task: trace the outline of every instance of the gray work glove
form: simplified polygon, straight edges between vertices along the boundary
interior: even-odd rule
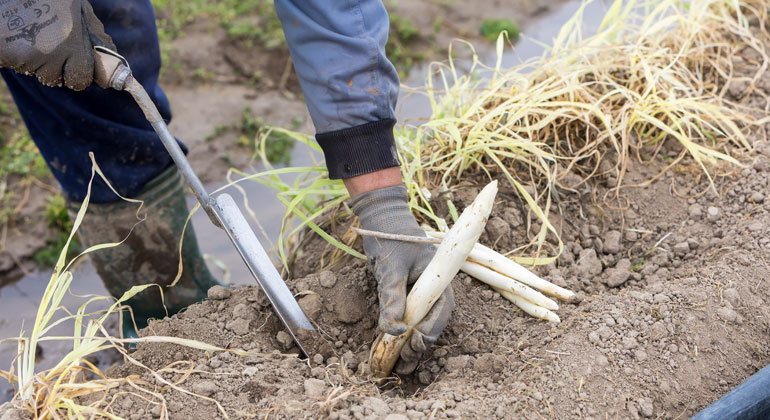
[[[5,2],[0,2],[0,12],[3,18],[0,22],[0,67],[9,68],[21,73],[34,75],[44,84],[51,86],[65,86],[78,91],[90,86],[94,78],[94,46],[103,46],[114,50],[115,48],[110,37],[104,31],[104,27],[95,15],[88,0],[10,0]]]
[[[380,309],[379,326],[382,331],[392,335],[402,335],[408,327],[402,322],[405,309],[407,286],[413,284],[419,277],[435,253],[435,247],[430,244],[386,240],[364,236],[363,244],[370,266],[378,283],[379,305]],[[359,218],[362,228],[375,231],[415,236],[426,236],[409,210],[407,194],[405,186],[394,186],[375,190],[359,195],[352,200],[353,210]],[[450,285],[440,297],[426,316],[414,329],[412,336],[401,352],[401,358],[396,366],[395,371],[400,374],[408,374],[414,371],[422,355],[436,340],[448,323],[454,303],[453,291]]]

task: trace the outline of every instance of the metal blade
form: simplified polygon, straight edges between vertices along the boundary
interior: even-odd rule
[[[307,337],[306,333],[315,331],[311,323],[304,313],[258,240],[256,236],[233,199],[228,193],[218,195],[212,207],[221,224],[232,242],[273,306],[277,314],[287,328],[302,351],[309,356],[303,347],[298,337],[302,336]]]
[[[223,228],[241,256],[243,260],[271,303],[275,311],[304,354],[309,356],[298,337],[311,337],[306,333],[315,333],[315,330],[283,280],[234,201],[228,194],[222,194],[213,200],[205,190],[201,182],[190,165],[176,140],[171,134],[166,124],[152,100],[142,86],[132,76],[126,60],[115,52],[102,47],[96,47],[95,61],[96,67],[95,75],[101,86],[109,86],[117,90],[124,90],[130,93],[143,112],[146,118],[151,124],[187,183],[212,222],[217,226]]]

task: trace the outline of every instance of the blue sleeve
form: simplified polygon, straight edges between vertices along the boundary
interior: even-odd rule
[[[275,0],[275,7],[282,24],[297,75],[316,129],[316,139],[324,151],[331,178],[347,178],[399,165],[393,135],[395,108],[399,87],[398,73],[385,54],[389,25],[388,15],[381,0]]]

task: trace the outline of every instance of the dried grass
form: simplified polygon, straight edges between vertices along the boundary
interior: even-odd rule
[[[227,351],[243,355],[248,353],[235,349],[226,350],[197,341],[178,338],[153,336],[135,339],[123,339],[112,337],[103,325],[109,316],[124,316],[126,307],[122,303],[149,287],[158,287],[152,284],[131,287],[120,299],[102,296],[85,296],[84,301],[75,313],[70,313],[61,303],[73,280],[71,269],[78,259],[91,252],[105,248],[119,246],[128,236],[119,242],[96,245],[87,249],[71,260],[66,260],[68,246],[86,215],[93,179],[97,173],[111,189],[112,187],[90,153],[93,166],[87,194],[75,218],[73,229],[59,257],[40,303],[35,321],[29,334],[22,331],[19,337],[14,339],[18,343],[19,351],[15,361],[16,369],[12,366],[9,371],[0,371],[0,376],[16,385],[16,392],[11,402],[16,407],[26,410],[35,420],[100,418],[119,419],[110,409],[116,395],[110,391],[125,385],[136,391],[131,394],[163,406],[161,418],[168,418],[164,399],[157,388],[130,378],[110,379],[86,358],[103,350],[115,349],[122,353],[125,360],[145,370],[164,386],[215,403],[225,419],[229,417],[219,403],[209,398],[192,393],[162,378],[163,369],[155,372],[130,356],[122,344],[153,342],[171,343],[208,351]],[[60,359],[54,367],[39,372],[36,368],[36,355],[39,342],[52,341],[72,341],[72,349]],[[74,322],[74,334],[70,336],[50,336],[51,329],[66,322]],[[88,309],[96,302],[112,301],[107,309],[92,312]],[[120,198],[137,204],[137,224],[144,220],[141,215],[142,201]]]
[[[739,76],[749,78],[751,91],[768,69],[767,1],[701,1],[684,3],[670,0],[640,1],[616,1],[611,5],[595,36],[581,37],[582,8],[562,29],[547,54],[511,69],[485,67],[474,54],[472,71],[461,74],[451,60],[448,64],[434,64],[427,90],[434,116],[420,128],[403,128],[398,138],[415,210],[437,223],[427,191],[447,191],[464,178],[484,173],[489,178],[504,176],[543,224],[535,240],[515,250],[519,262],[534,264],[550,263],[561,250],[561,241],[548,258],[539,257],[547,235],[557,233],[546,218],[560,192],[574,191],[598,176],[610,177],[613,185],[598,203],[608,205],[619,199],[630,160],[648,161],[658,158],[665,143],[678,142],[683,152],[669,167],[689,156],[711,180],[709,168],[720,161],[739,164],[732,154],[734,150],[747,151],[752,149],[745,135],[753,124],[765,123],[752,118],[750,109],[730,100],[726,91],[737,76],[733,65],[736,54],[749,48],[760,58],[753,74]],[[498,56],[502,56],[506,40],[501,36],[497,42]],[[484,69],[489,76],[476,77]]]
[[[404,126],[396,132],[404,179],[409,189],[411,209],[420,218],[439,228],[446,222],[437,216],[430,200],[445,199],[451,217],[456,220],[457,212],[448,192],[465,177],[505,178],[542,225],[533,239],[508,253],[519,263],[536,265],[553,262],[564,247],[548,217],[560,195],[585,189],[598,176],[611,179],[612,187],[596,203],[611,207],[623,199],[624,177],[632,158],[642,162],[669,159],[660,152],[666,147],[678,147],[682,151],[663,171],[689,158],[712,180],[710,169],[720,162],[740,165],[734,154],[752,150],[746,134],[754,127],[768,122],[769,100],[763,109],[753,109],[731,99],[727,93],[732,83],[741,80],[748,81],[745,94],[760,93],[755,87],[768,70],[770,35],[766,26],[770,4],[767,0],[732,1],[616,0],[611,4],[595,36],[582,36],[583,6],[566,25],[544,55],[512,68],[500,67],[507,41],[502,34],[497,43],[498,62],[490,68],[481,63],[472,48],[473,64],[470,71],[461,72],[452,61],[432,64],[425,91],[432,108],[432,116],[423,126]],[[307,227],[330,243],[338,258],[342,252],[364,258],[352,249],[349,229],[344,236],[318,227],[332,208],[345,210],[337,214],[350,215],[342,202],[348,196],[341,182],[330,181],[323,166],[283,170],[301,175],[289,185],[272,170],[269,176],[253,175],[237,180],[255,179],[279,191],[279,197],[287,206],[278,248],[285,267],[292,253],[283,237],[295,235]],[[752,74],[739,73],[735,66],[735,56],[748,50],[753,51]],[[306,136],[277,129],[317,149]],[[469,43],[456,41],[450,50]],[[758,119],[751,115],[759,113],[766,117]],[[290,229],[294,218],[300,222]]]

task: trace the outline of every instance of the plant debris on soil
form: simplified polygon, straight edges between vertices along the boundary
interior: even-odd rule
[[[622,170],[625,183],[620,189],[617,166],[592,174],[592,179],[565,195],[547,215],[564,246],[556,262],[534,268],[544,279],[577,292],[577,298],[560,306],[561,324],[538,321],[524,314],[485,285],[461,273],[453,281],[456,303],[449,325],[412,375],[391,378],[383,385],[370,380],[367,361],[377,330],[377,285],[365,261],[350,257],[330,258],[330,245],[316,235],[306,235],[293,261],[289,285],[303,309],[317,326],[322,338],[306,361],[295,356],[299,351],[257,286],[229,290],[218,286],[209,290],[209,299],[169,318],[154,321],[139,335],[184,337],[224,348],[248,350],[249,356],[201,351],[170,343],[140,343],[123,364],[107,371],[109,377],[126,379],[107,391],[81,397],[80,404],[99,404],[124,419],[300,419],[305,418],[409,420],[430,418],[569,419],[640,418],[687,419],[770,362],[770,335],[768,265],[770,246],[770,123],[746,128],[746,140],[752,151],[738,155],[739,165],[724,163],[710,166],[711,183],[696,160],[683,154],[681,143],[666,137],[650,160],[628,159]],[[458,211],[467,206],[490,177],[500,180],[500,193],[480,242],[504,253],[538,234],[542,226],[519,191],[502,175],[471,167],[446,194]],[[766,73],[753,83],[748,76],[735,78],[725,89],[726,98],[765,118],[770,108],[770,79]],[[732,60],[738,75],[754,75],[764,61],[748,46]],[[356,221],[344,212],[327,214],[322,229],[345,233]],[[616,192],[624,205],[615,208],[599,200]],[[0,415],[25,417],[8,404]],[[352,246],[361,252],[360,238]]]
[[[461,273],[454,281],[456,305],[450,324],[413,376],[394,378],[382,388],[369,381],[366,362],[377,327],[376,283],[364,261],[351,260],[338,270],[306,275],[288,281],[300,304],[322,333],[324,345],[306,361],[290,355],[299,351],[274,314],[262,292],[256,286],[230,290],[218,287],[210,290],[208,300],[170,318],[153,322],[141,335],[174,336],[195,339],[226,348],[241,348],[253,353],[245,358],[228,353],[213,354],[172,344],[143,343],[130,356],[178,386],[219,402],[229,418],[384,418],[397,419],[448,418],[686,418],[720,397],[770,361],[767,306],[770,296],[766,282],[770,218],[770,201],[763,192],[770,181],[770,143],[757,142],[758,156],[744,162],[746,167],[716,180],[721,197],[708,193],[697,196],[704,183],[690,175],[670,174],[631,195],[628,211],[587,215],[578,232],[561,223],[561,232],[569,246],[557,264],[540,269],[545,279],[580,292],[578,299],[561,307],[562,324],[539,322],[519,311],[486,286]],[[126,363],[107,372],[112,377],[132,377],[133,387],[125,383],[105,397],[115,414],[128,419],[159,418],[166,409],[171,419],[208,419],[225,417],[214,403],[169,388],[136,364]],[[522,213],[526,208],[514,194],[502,194],[491,218],[482,243],[508,242],[527,233]],[[455,195],[459,206],[467,205],[479,184],[472,181],[458,188]],[[307,252],[297,263],[298,273],[315,265],[319,253]],[[630,167],[629,176],[643,179],[656,173],[654,166]],[[579,218],[577,202],[566,210],[565,217]],[[591,206],[589,194],[580,197],[582,206]],[[151,392],[166,402],[152,401]],[[691,197],[678,198],[673,190]]]

